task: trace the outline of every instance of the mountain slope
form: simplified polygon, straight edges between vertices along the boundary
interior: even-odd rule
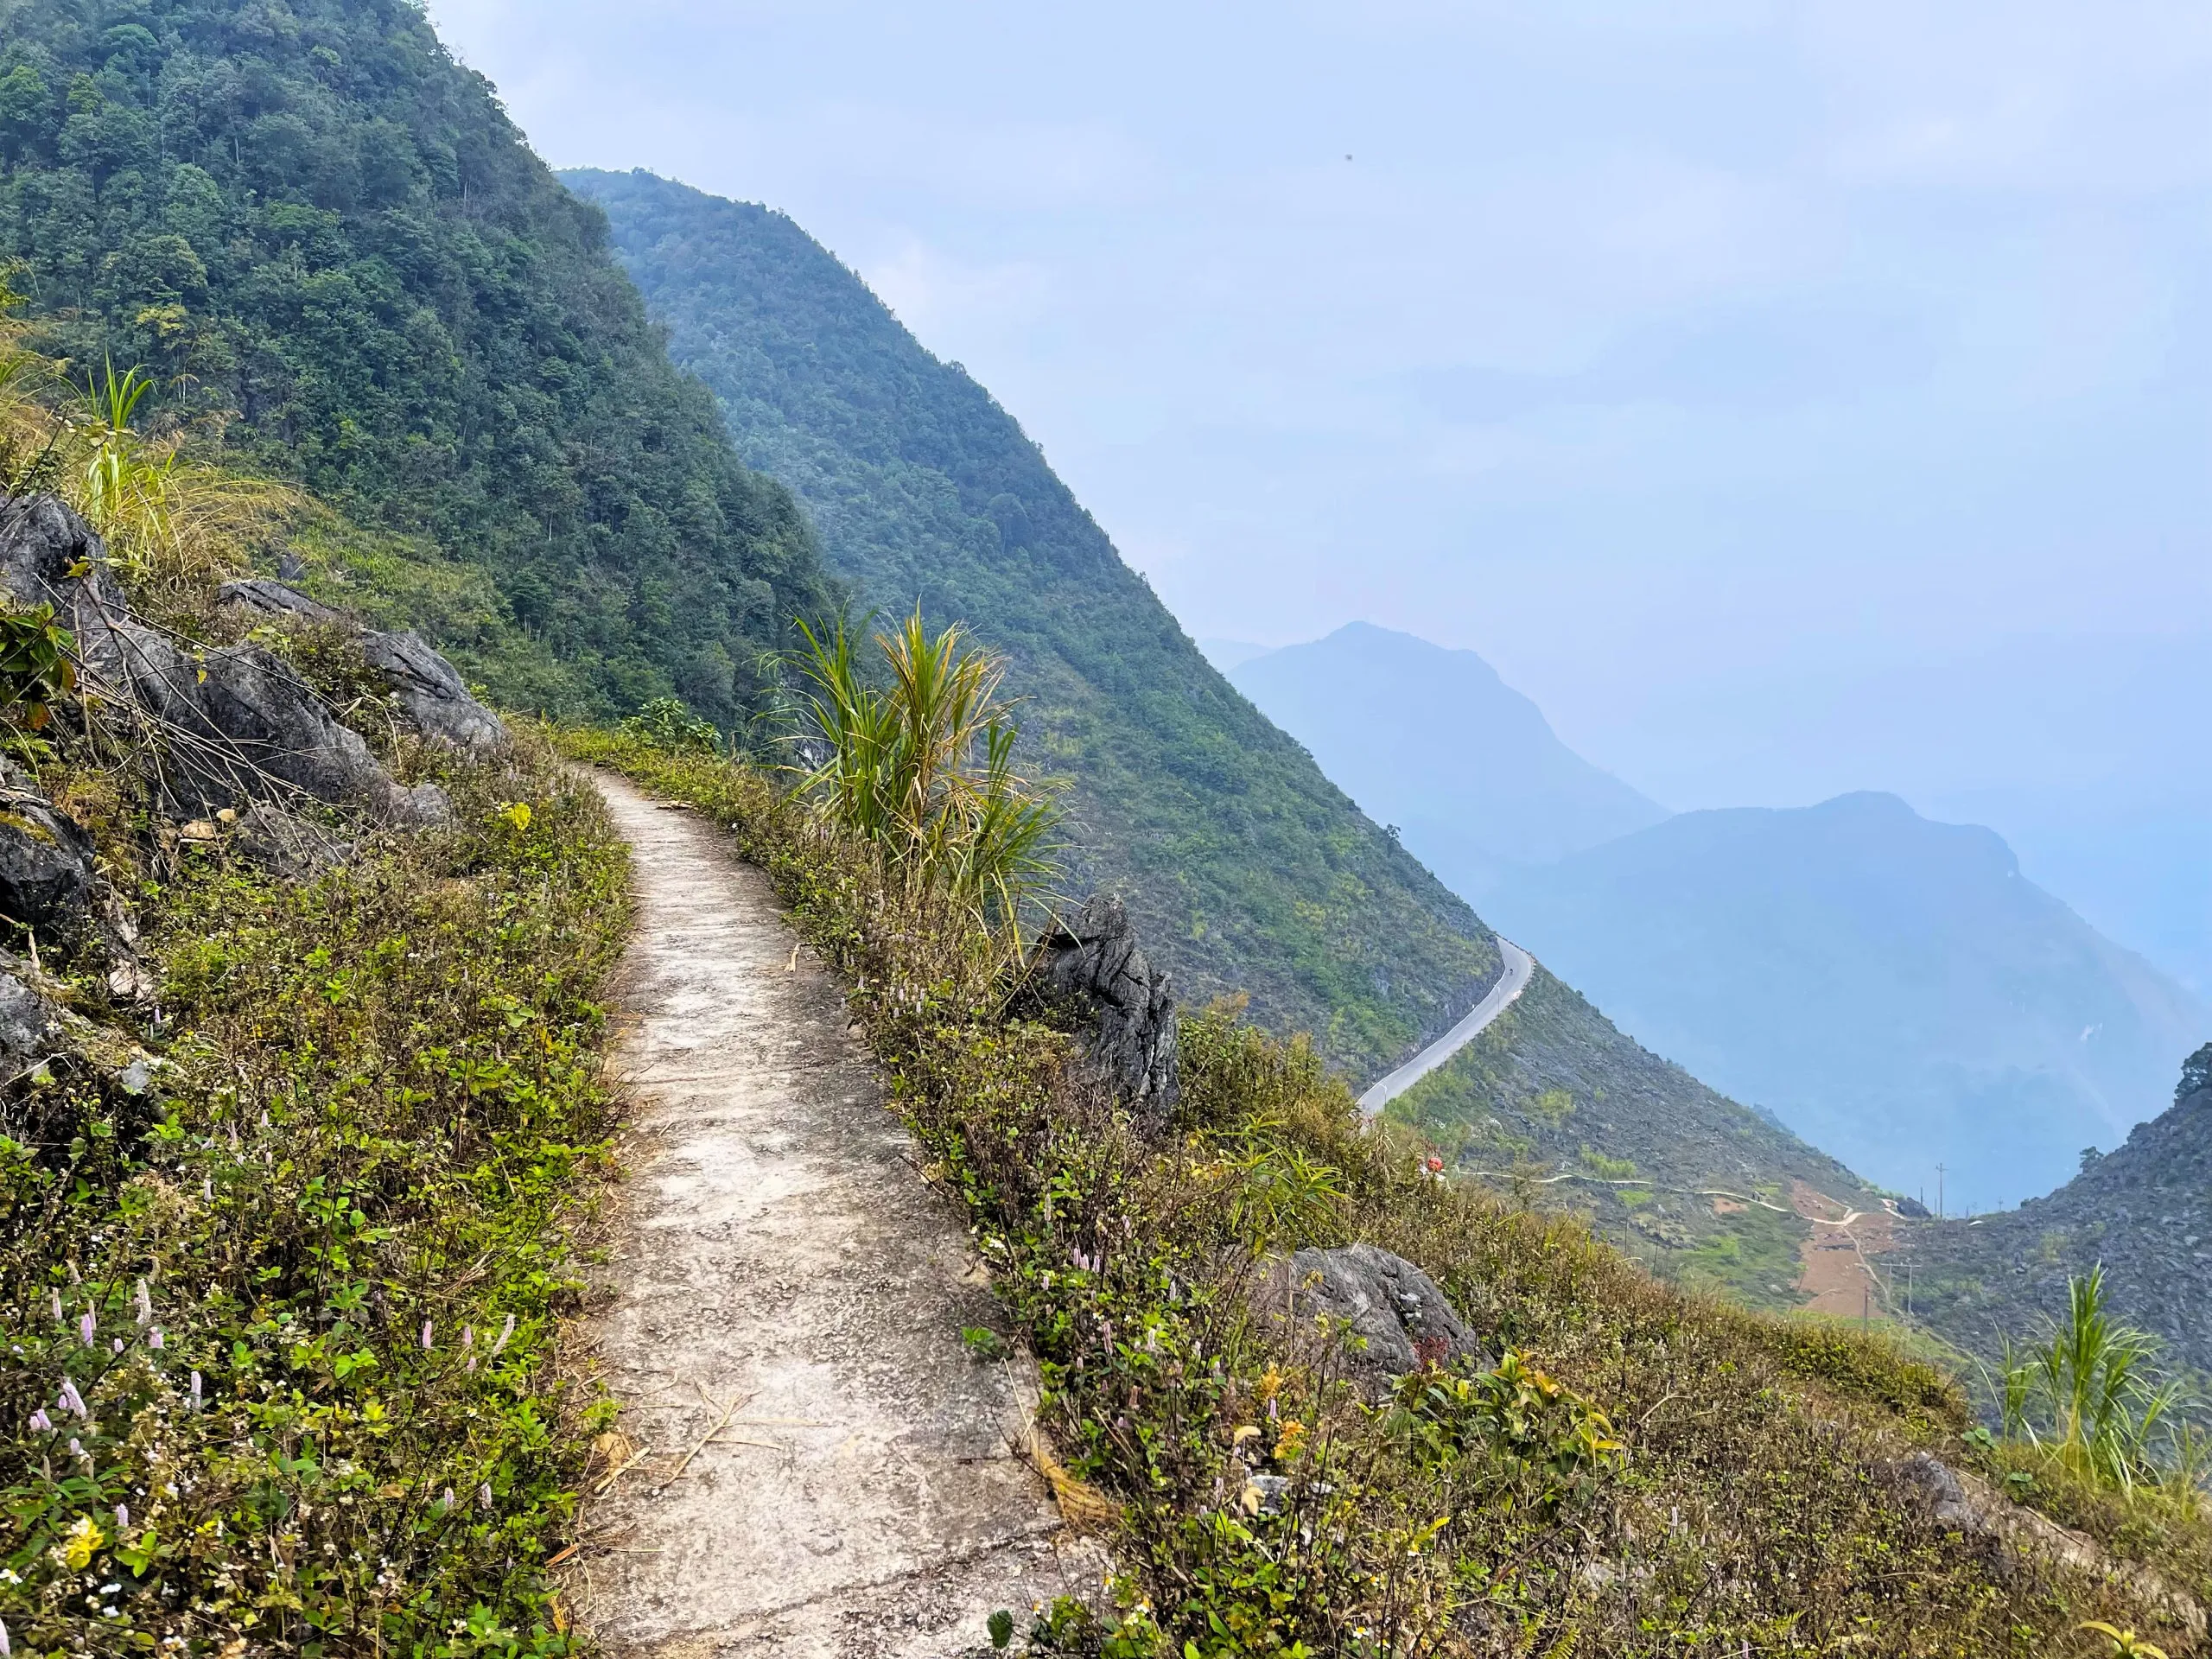
[[[1077,882],[1121,887],[1151,950],[1173,969],[1185,997],[1248,990],[1256,1015],[1279,1029],[1310,1027],[1334,1059],[1370,1075],[1469,1007],[1498,970],[1495,948],[1474,914],[1372,823],[1209,664],[1007,414],[960,368],[931,357],[853,275],[785,216],[643,175],[575,172],[563,176],[607,210],[618,252],[668,332],[672,355],[714,390],[745,459],[796,488],[817,518],[829,559],[872,606],[893,614],[920,602],[932,620],[963,619],[1012,657],[1041,761],[1071,778]]]
[[[1487,902],[1500,925],[1592,996],[1640,1039],[1734,1095],[1770,1107],[1800,1133],[1891,1186],[1934,1197],[1941,1162],[1951,1198],[1982,1207],[2051,1187],[2072,1171],[2083,1145],[2113,1142],[2164,1096],[2164,1080],[2212,1022],[2193,999],[2022,877],[2008,847],[1990,830],[1924,821],[1895,797],[1862,793],[1799,810],[1739,810],[1690,813],[1513,880]]]
[[[1417,1126],[1466,1173],[1583,1214],[1597,1230],[1664,1277],[1756,1306],[1782,1310],[1799,1305],[1806,1215],[1879,1207],[1878,1196],[1850,1170],[1770,1119],[1725,1097],[1621,1033],[1572,988],[1540,965],[1525,993],[1468,1046],[1385,1109],[1388,1117]]]
[[[760,652],[789,641],[791,616],[835,607],[807,528],[787,493],[739,464],[705,392],[673,371],[632,288],[607,253],[603,218],[565,191],[510,124],[484,79],[456,65],[408,0],[151,0],[105,9],[61,0],[10,0],[0,8],[0,259],[19,260],[47,347],[89,365],[144,364],[162,377],[171,416],[230,415],[226,442],[242,459],[298,478],[355,516],[409,540],[353,552],[388,579],[404,573],[417,619],[508,702],[604,714],[675,690],[728,725],[757,705]]]
[[[2069,1280],[2102,1264],[2112,1303],[2126,1320],[2149,1330],[2167,1344],[2167,1358],[2212,1376],[2212,1043],[2186,1062],[2170,1109],[2135,1128],[2110,1154],[2091,1160],[2075,1178],[2043,1198],[1974,1221],[1924,1222],[1910,1228],[1897,1243],[1912,1262],[1914,1317],[1969,1352],[1994,1361],[2006,1339],[2032,1342],[2045,1319],[2064,1316]],[[1892,1284],[1904,1275],[1894,1260],[1885,1269]]]
[[[1476,652],[1441,648],[1410,635],[1356,621],[1317,641],[1268,652],[1232,666],[1228,676],[1269,718],[1306,746],[1325,772],[1372,817],[1400,827],[1404,844],[1461,895],[1479,902],[1510,867],[1548,861],[1657,823],[1666,810],[1561,744],[1535,702],[1510,690]]]

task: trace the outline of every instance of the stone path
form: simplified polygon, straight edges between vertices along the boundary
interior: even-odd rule
[[[917,1173],[918,1149],[885,1105],[877,1071],[850,1030],[837,983],[790,933],[766,876],[738,861],[714,826],[604,777],[597,780],[632,849],[639,911],[619,988],[618,1066],[628,1100],[626,1165],[605,1307],[590,1331],[591,1357],[622,1410],[615,1477],[594,1474],[570,1584],[579,1616],[613,1654],[645,1656],[939,1656],[988,1646],[987,1616],[1065,1592],[1096,1592],[1103,1565],[1092,1548],[1068,1539],[1045,1484],[1024,1457],[1034,1373],[1020,1360],[979,1363],[962,1342],[963,1328],[997,1325],[998,1309],[952,1205]]]

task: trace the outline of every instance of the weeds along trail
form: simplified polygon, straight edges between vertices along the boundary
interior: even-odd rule
[[[985,1642],[988,1614],[1098,1586],[1100,1565],[1064,1542],[1046,1485],[1022,1456],[1034,1387],[1027,1357],[979,1359],[962,1332],[991,1327],[1001,1316],[963,1224],[919,1175],[912,1141],[885,1105],[876,1067],[851,1033],[838,986],[789,932],[766,874],[741,863],[712,825],[603,776],[597,780],[633,854],[637,922],[617,994],[623,1024],[614,1060],[627,1099],[626,1167],[591,1355],[621,1417],[598,1446],[574,1581],[588,1620],[616,1652],[703,1651],[757,1639],[823,1653],[867,1631],[868,1652],[938,1652]]]

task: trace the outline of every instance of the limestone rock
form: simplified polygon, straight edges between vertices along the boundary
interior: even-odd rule
[[[474,696],[453,665],[413,631],[387,632],[359,629],[359,644],[367,664],[383,677],[410,722],[422,735],[471,752],[486,753],[503,746],[506,734],[500,720]],[[256,576],[226,582],[219,592],[219,602],[272,617],[290,616],[320,623],[353,625],[345,613],[280,582]]]
[[[321,623],[340,623],[346,620],[343,613],[281,582],[260,577],[249,577],[226,582],[218,590],[217,603],[274,617],[289,616]]]
[[[1098,1028],[1088,1051],[1090,1061],[1128,1099],[1163,1119],[1179,1098],[1178,1020],[1168,975],[1153,967],[1139,947],[1119,897],[1101,893],[1086,901],[1073,922],[1058,925],[1040,941],[1047,955],[1043,974],[1049,993],[1095,1012]]]
[[[18,604],[48,604],[76,636],[85,693],[159,738],[160,785],[180,816],[205,817],[219,807],[298,791],[326,804],[361,807],[383,822],[410,826],[440,823],[450,817],[450,804],[433,785],[404,789],[395,782],[359,735],[338,722],[317,693],[278,657],[251,643],[198,653],[132,617],[99,538],[78,515],[51,497],[0,499],[0,585]],[[315,617],[328,609],[276,582],[232,583],[231,596],[256,608]],[[423,674],[418,655],[402,647],[393,656]]]
[[[45,1055],[63,1026],[60,1009],[15,974],[0,969],[0,1077],[12,1077]]]
[[[1972,1501],[1958,1475],[1945,1464],[1924,1450],[1913,1452],[1893,1466],[1899,1484],[1915,1497],[1931,1521],[1941,1529],[1957,1531],[1970,1536],[1980,1536],[1993,1530],[1991,1516]]]
[[[1364,1346],[1346,1351],[1352,1369],[1380,1376],[1398,1376],[1414,1370],[1424,1357],[1440,1359],[1478,1352],[1478,1342],[1432,1278],[1410,1261],[1372,1244],[1362,1243],[1336,1249],[1305,1249],[1274,1263],[1253,1300],[1260,1313],[1288,1326],[1295,1340],[1306,1338],[1316,1331],[1319,1316],[1347,1322],[1351,1337],[1364,1339]]]
[[[241,814],[232,834],[232,846],[239,856],[275,875],[290,880],[306,880],[344,861],[349,850],[346,843],[321,829],[267,802],[255,802]]]
[[[454,666],[412,631],[396,632],[365,632],[360,645],[370,665],[384,676],[411,722],[423,736],[470,752],[486,753],[502,747],[507,737],[501,721],[473,696]]]
[[[94,844],[82,828],[35,792],[18,788],[0,788],[0,917],[44,935],[73,935],[80,930],[94,896]]]

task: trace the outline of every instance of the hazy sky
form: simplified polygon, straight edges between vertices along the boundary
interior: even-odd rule
[[[1991,816],[2035,857],[2042,819],[2212,796],[2212,9],[2125,0],[1484,4],[905,4],[836,0],[431,0],[440,27],[556,163],[646,168],[785,210],[861,273],[938,354],[963,361],[999,396],[1192,632],[1284,644],[1361,616],[1481,652],[1584,752],[1670,805],[1799,803],[1855,786],[1897,788],[1931,811]]]

